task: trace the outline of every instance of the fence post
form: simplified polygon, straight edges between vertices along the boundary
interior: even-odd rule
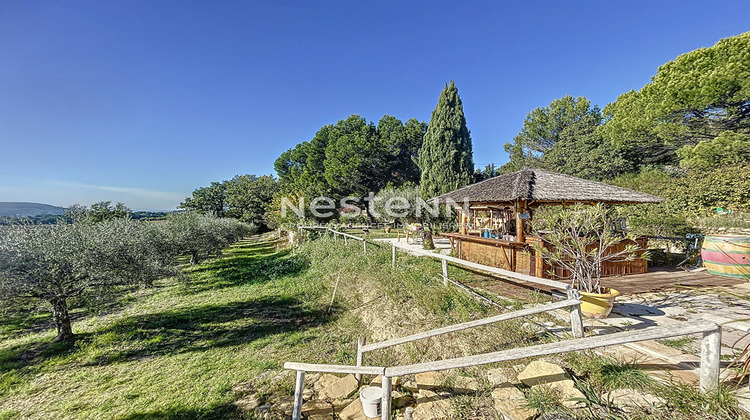
[[[443,282],[444,286],[447,286],[448,284],[448,269],[447,260],[443,259],[441,260],[442,264]]]
[[[717,329],[703,333],[701,349],[700,380],[700,388],[701,392],[706,393],[717,389],[719,382],[720,367],[721,339],[722,331],[720,326],[717,326]]]
[[[297,371],[295,392],[293,409],[292,418],[294,420],[300,420],[301,416],[302,398],[303,391],[304,387],[304,381],[305,371]]]
[[[358,339],[357,347],[356,366],[362,366],[363,360],[363,353],[362,348],[366,343],[366,337],[365,335],[361,335]],[[359,384],[361,385],[361,374],[355,374],[355,378],[357,379]]]
[[[363,253],[366,254],[367,252],[367,248],[366,244],[367,244],[365,240],[362,241],[363,245]]]
[[[576,338],[583,337],[584,333],[580,304],[572,306],[569,307],[570,320],[572,335]],[[580,301],[581,297],[580,293],[576,290],[572,288],[568,288],[567,291],[566,290],[568,299],[575,299]]]
[[[396,248],[395,243],[392,243],[392,268],[395,268],[396,256]]]
[[[382,392],[381,409],[382,411],[381,420],[390,420],[391,408],[391,402],[392,384],[391,377],[383,375],[382,378]]]
[[[347,236],[342,235],[344,239],[344,244],[347,245],[348,245],[348,243]]]

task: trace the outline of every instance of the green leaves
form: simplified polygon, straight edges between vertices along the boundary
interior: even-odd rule
[[[602,115],[598,107],[593,105],[584,97],[573,98],[569,95],[562,98],[553,100],[547,107],[538,108],[528,114],[522,129],[512,143],[506,143],[505,149],[510,156],[510,162],[502,167],[502,172],[511,172],[527,167],[540,167],[554,171],[591,179],[602,179],[616,175],[630,168],[621,151],[604,140],[597,130],[602,120]]]
[[[694,146],[687,145],[676,151],[681,158],[680,166],[690,169],[709,170],[722,165],[730,165],[745,162],[750,162],[750,135],[742,134],[727,130],[723,132],[718,136],[711,140],[703,140]]]
[[[420,186],[422,197],[427,198],[434,197],[472,183],[474,177],[473,150],[470,133],[467,127],[462,104],[458,91],[452,80],[443,90],[440,95],[437,106],[433,111],[419,154],[418,161],[421,172]]]
[[[238,175],[230,180],[219,182],[212,182],[210,186],[197,189],[178,207],[202,214],[213,215],[217,217],[231,217],[261,227],[267,227],[264,215],[269,209],[269,205],[278,189],[277,183],[273,176]]]
[[[619,221],[614,209],[602,204],[591,206],[582,204],[556,209],[550,209],[545,213],[537,215],[543,219],[542,228],[546,232],[540,235],[548,245],[536,244],[534,250],[553,266],[562,267],[571,273],[571,283],[574,288],[591,293],[602,293],[601,282],[602,264],[607,261],[624,261],[633,259],[639,248],[634,241],[613,249],[613,246],[627,239],[635,239],[630,236],[621,235],[616,232]]]
[[[660,67],[651,82],[638,91],[631,91],[622,95],[604,110],[609,119],[600,131],[605,139],[630,151],[630,157],[636,165],[677,163],[678,159],[677,150],[685,146],[693,146],[703,142],[711,142],[727,131],[739,134],[750,134],[750,32],[722,40],[712,47],[699,49],[682,55]],[[687,162],[686,167],[704,166],[702,162]],[[692,157],[691,151],[685,150],[679,158]]]
[[[327,196],[337,203],[346,196],[363,197],[370,192],[378,192],[387,185],[397,186],[418,181],[419,169],[414,160],[421,145],[426,125],[414,119],[408,120],[405,124],[393,116],[385,115],[377,125],[358,115],[352,115],[336,123],[322,127],[311,141],[301,143],[283,153],[275,162],[275,168],[279,176],[280,194],[275,198],[268,215],[275,219],[274,224],[288,222],[280,219],[281,199],[286,197],[296,204],[301,196],[308,201],[319,196]]]

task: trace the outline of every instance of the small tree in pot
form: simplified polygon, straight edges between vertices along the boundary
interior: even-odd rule
[[[620,219],[615,217],[614,210],[601,204],[591,206],[578,204],[545,215],[542,223],[543,231],[539,232],[545,243],[536,243],[535,249],[552,267],[549,272],[554,277],[561,277],[560,270],[570,274],[562,276],[568,279],[573,287],[581,292],[585,301],[587,295],[601,295],[606,297],[609,303],[603,316],[607,316],[615,297],[620,294],[616,290],[603,288],[601,284],[602,266],[605,262],[630,261],[641,255],[643,250],[637,243],[633,235],[623,233],[618,231]]]

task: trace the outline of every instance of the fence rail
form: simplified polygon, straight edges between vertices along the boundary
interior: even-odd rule
[[[437,253],[422,250],[414,249],[396,243],[392,243],[393,248],[392,257],[392,265],[395,266],[396,252],[397,248],[416,255],[425,256],[444,261],[446,263],[450,262],[455,265],[466,267],[504,277],[547,286],[565,291],[572,287],[567,283],[557,281],[514,272],[499,268],[485,265]],[[446,266],[444,264],[444,274],[446,270]]]
[[[718,388],[720,369],[721,327],[711,322],[701,322],[690,325],[674,325],[644,329],[645,330],[620,332],[602,336],[593,336],[500,351],[496,352],[430,362],[384,368],[380,367],[327,365],[286,362],[284,368],[297,371],[293,420],[300,420],[305,371],[311,371],[338,373],[382,375],[382,420],[390,420],[391,409],[392,377],[427,372],[469,367],[559,353],[585,350],[649,340],[664,339],[687,335],[702,333],[699,385],[702,392],[710,392]]]
[[[541,305],[489,317],[447,326],[402,337],[376,343],[360,345],[357,350],[357,363],[361,364],[360,355],[367,352],[386,348],[441,335],[508,320],[569,307],[575,307],[580,305],[581,301],[577,299],[568,299],[561,301],[552,303],[545,305]],[[581,337],[582,326],[578,325],[573,325],[571,329],[576,337]],[[572,320],[572,325],[580,321],[580,317],[576,320]]]
[[[350,238],[354,240],[361,241],[363,245],[363,251],[366,255],[367,251],[367,239],[358,237],[357,236],[338,231],[327,227],[321,226],[299,226],[299,230],[306,229],[318,229],[325,230],[334,234],[334,239],[337,239],[338,235],[342,236],[345,244],[348,244],[347,239]]]

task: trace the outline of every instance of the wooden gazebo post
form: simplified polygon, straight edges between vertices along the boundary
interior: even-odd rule
[[[459,211],[459,233],[462,234],[466,235],[467,233],[468,216],[469,210],[468,206],[465,208],[461,207]]]
[[[526,212],[526,200],[520,200],[515,202],[516,229],[516,242],[525,242],[524,225],[524,220],[520,217],[521,213]]]

